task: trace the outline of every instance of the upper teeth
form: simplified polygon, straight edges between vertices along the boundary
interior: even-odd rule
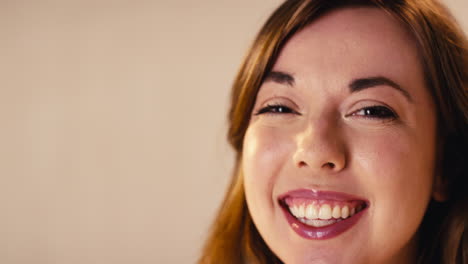
[[[305,218],[310,220],[313,219],[321,219],[326,220],[334,218],[335,219],[341,219],[339,218],[345,219],[353,215],[360,210],[362,206],[352,207],[351,208],[347,205],[342,206],[336,205],[333,206],[328,204],[318,205],[310,204],[308,205],[303,204],[299,205],[295,205],[290,208],[290,212],[297,218]]]

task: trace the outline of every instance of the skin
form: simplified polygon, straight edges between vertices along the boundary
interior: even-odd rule
[[[435,105],[425,84],[415,41],[400,23],[382,10],[366,7],[335,10],[318,19],[291,38],[281,52],[272,70],[287,73],[294,78],[294,84],[267,79],[260,88],[245,137],[242,160],[246,197],[250,213],[258,230],[272,251],[285,263],[414,263],[417,231],[433,193],[436,145],[436,122]],[[347,193],[368,199],[370,206],[356,225],[339,236],[324,240],[308,240],[297,235],[288,224],[278,202],[278,196],[292,190],[302,188]],[[383,76],[392,80],[408,93],[409,99],[400,91],[388,85],[380,85],[350,93],[349,85],[354,79]],[[388,111],[367,113],[363,110],[377,105],[385,107]],[[268,105],[275,105],[262,113]]]

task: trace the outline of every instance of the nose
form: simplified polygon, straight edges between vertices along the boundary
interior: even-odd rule
[[[332,122],[325,120],[319,120],[308,124],[307,127],[297,134],[296,139],[296,143],[297,147],[293,156],[293,161],[297,168],[307,168],[312,170],[316,170],[329,173],[342,171],[346,166],[346,161],[347,157],[346,152],[346,148],[338,126]]]

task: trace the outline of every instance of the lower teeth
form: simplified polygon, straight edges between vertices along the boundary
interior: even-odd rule
[[[297,220],[307,225],[315,227],[320,227],[327,226],[341,221],[344,219],[331,219],[327,220],[317,219],[310,219],[302,218]]]

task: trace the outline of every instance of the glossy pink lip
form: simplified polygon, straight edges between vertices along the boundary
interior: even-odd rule
[[[348,194],[329,191],[319,191],[303,189],[291,191],[279,196],[278,199],[280,205],[288,222],[293,230],[300,236],[307,239],[318,240],[329,239],[337,236],[352,228],[361,218],[366,213],[369,206],[369,202],[362,198]],[[364,209],[352,216],[331,225],[322,227],[314,227],[306,225],[301,222],[289,212],[289,208],[284,201],[287,197],[310,199],[310,200],[329,201],[359,201],[366,205]]]

